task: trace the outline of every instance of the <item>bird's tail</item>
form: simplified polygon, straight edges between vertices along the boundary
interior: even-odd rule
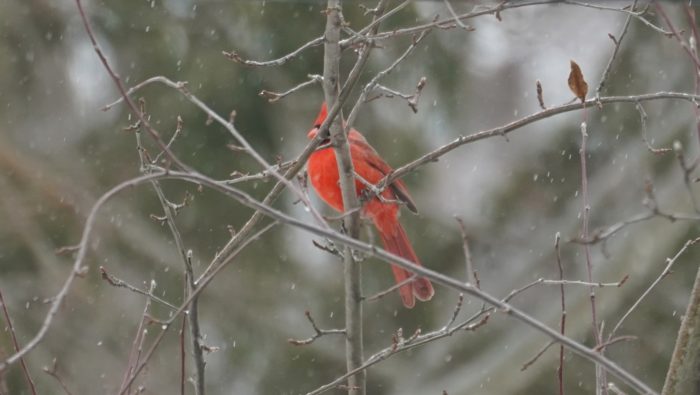
[[[385,249],[392,253],[415,263],[421,267],[421,264],[417,257],[405,232],[398,220],[388,221],[375,221]],[[417,277],[412,281],[400,287],[399,292],[403,303],[405,307],[410,308],[414,307],[415,303],[414,297],[422,301],[430,300],[434,294],[434,290],[432,284],[427,278],[421,277]],[[413,275],[411,272],[398,266],[392,265],[392,270],[397,284],[405,281]]]

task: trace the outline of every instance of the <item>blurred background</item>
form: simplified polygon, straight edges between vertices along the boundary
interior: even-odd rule
[[[582,245],[567,242],[581,230],[580,122],[587,120],[591,229],[603,228],[645,212],[645,181],[653,183],[659,207],[666,213],[696,215],[675,154],[653,155],[646,147],[636,106],[629,102],[552,116],[510,134],[462,146],[405,178],[421,213],[401,218],[425,266],[461,279],[465,274],[461,235],[454,216],[464,219],[483,290],[500,297],[539,278],[558,278],[553,239],[561,233],[563,265],[567,279],[587,279]],[[0,253],[0,286],[22,345],[33,337],[72,266],[72,255],[56,255],[55,249],[78,242],[90,208],[101,195],[116,184],[140,174],[134,133],[123,130],[132,122],[124,105],[100,111],[119,96],[93,51],[72,0],[0,1]],[[381,84],[411,94],[421,76],[428,78],[415,115],[401,99],[379,99],[364,105],[355,125],[395,168],[462,135],[495,127],[538,111],[535,81],[541,80],[545,105],[560,105],[574,98],[567,85],[570,59],[578,62],[593,94],[614,47],[608,32],[619,38],[626,13],[568,5],[539,5],[510,9],[464,21],[476,30],[435,30]],[[322,71],[322,47],[313,47],[281,67],[255,68],[231,62],[221,52],[235,50],[247,59],[264,60],[280,57],[324,33],[325,18],[319,1],[244,1],[144,0],[140,1],[86,1],[86,8],[101,47],[128,87],[158,74],[187,83],[192,92],[224,117],[235,109],[237,129],[270,161],[294,159],[301,151],[322,99],[321,86],[313,86],[272,104],[257,95],[262,90],[283,91]],[[251,246],[212,282],[199,299],[204,343],[220,350],[206,355],[208,394],[296,394],[308,392],[344,373],[343,339],[329,336],[303,347],[290,345],[287,338],[307,338],[314,333],[303,313],[308,310],[323,329],[343,326],[342,266],[336,258],[314,247],[311,234],[280,225]],[[140,288],[155,279],[156,294],[176,305],[182,301],[183,269],[169,230],[149,217],[163,213],[154,190],[146,185],[119,193],[99,214],[88,257],[89,272],[75,283],[45,340],[26,359],[40,393],[61,393],[60,384],[41,370],[57,359],[59,375],[73,394],[117,392],[146,299],[101,280],[98,267]],[[522,373],[519,368],[549,341],[545,336],[509,318],[496,314],[486,325],[395,356],[368,370],[368,394],[501,394],[556,393],[557,346]],[[598,316],[608,332],[688,239],[697,237],[697,222],[654,219],[629,226],[591,249],[595,280],[612,283],[630,275],[623,287],[598,289]],[[652,386],[660,390],[695,273],[698,254],[692,247],[617,332],[639,338],[609,347],[608,356]],[[154,126],[168,139],[181,115],[185,127],[172,149],[183,161],[215,179],[227,179],[233,171],[257,173],[259,166],[246,154],[229,150],[230,135],[172,89],[152,84],[134,95],[144,98]],[[693,67],[678,42],[633,19],[604,94],[627,95],[661,91],[694,91]],[[167,196],[175,203],[191,192],[195,200],[176,217],[199,274],[229,239],[228,225],[238,230],[253,212],[227,197],[178,181],[162,182]],[[395,293],[365,306],[366,357],[391,344],[391,334],[401,327],[406,334],[440,328],[452,316],[458,294],[439,286],[434,300],[406,311]],[[694,109],[688,102],[662,100],[643,103],[650,142],[656,147],[669,147],[678,140],[689,163],[698,156]],[[148,395],[179,392],[179,351],[177,329],[173,328],[137,381]],[[541,285],[522,293],[512,303],[553,327],[559,326],[559,287]],[[588,288],[567,286],[567,335],[593,347]],[[414,2],[381,25],[387,31],[450,16],[443,1]],[[593,365],[567,352],[565,374],[567,394],[592,394],[595,382]],[[403,52],[412,38],[403,36],[380,42],[361,81],[366,82]],[[370,258],[364,262],[364,291],[371,295],[394,283],[386,265]],[[18,364],[0,379],[2,391],[9,394],[29,394]],[[347,2],[343,13],[356,31],[370,21],[357,2]],[[275,205],[300,219],[313,220],[288,192]],[[662,3],[679,29],[689,30],[681,5]],[[261,200],[274,183],[251,182],[240,187]],[[476,312],[482,303],[467,297],[458,321]],[[6,329],[0,335],[2,358],[13,352]],[[455,12],[463,13],[482,5],[454,1]],[[347,73],[356,55],[345,50],[342,69]],[[167,319],[168,308],[154,303],[152,315]],[[666,27],[654,13],[645,16],[654,24]],[[607,6],[620,8],[629,2],[606,2]]]

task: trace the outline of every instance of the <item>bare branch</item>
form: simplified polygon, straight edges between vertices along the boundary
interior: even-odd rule
[[[404,280],[395,284],[390,287],[371,296],[367,297],[363,297],[363,301],[364,300],[368,302],[373,302],[379,300],[385,296],[391,293],[396,290],[400,289],[403,286],[410,283],[415,280],[417,276],[413,275]]]
[[[634,18],[646,26],[654,30],[659,33],[669,36],[672,35],[672,32],[667,31],[660,27],[654,24],[642,16],[647,12],[648,5],[644,10],[638,12],[634,12],[634,10],[629,10],[624,7],[620,8],[614,7],[608,7],[598,4],[587,3],[570,0],[564,0],[563,3],[571,5],[584,7],[607,11],[611,11],[624,13]]]
[[[595,97],[598,98],[604,88],[615,60],[619,51],[622,42],[628,30],[631,21],[635,14],[634,12],[638,2],[638,0],[634,0],[634,1],[631,7],[631,10],[617,39],[613,36],[609,34],[614,44],[614,49],[612,54],[606,66],[600,79],[599,85],[596,89]]]
[[[466,30],[467,31],[472,31],[476,30],[473,27],[465,25],[460,19],[460,18],[456,13],[451,4],[449,0],[444,0],[444,2],[450,13],[454,19],[453,19],[456,24],[462,29]]]
[[[221,264],[214,269],[198,283],[198,287],[191,293],[187,297],[181,306],[174,312],[169,320],[161,322],[161,330],[156,336],[151,346],[144,355],[141,362],[134,370],[133,375],[127,384],[130,385],[140,372],[141,372],[157,349],[175,319],[186,310],[194,298],[198,297],[215,276],[233,260],[243,250],[251,243],[256,240],[278,223],[272,222],[261,229],[240,243]],[[123,395],[125,390],[123,390],[117,395]]]
[[[699,267],[693,287],[691,291],[687,308],[683,317],[665,381],[662,393],[664,395],[679,395],[691,393],[698,388],[699,378],[697,374],[699,342],[700,338],[698,331],[700,324],[700,269]]]
[[[99,266],[100,273],[103,280],[107,281],[110,285],[127,289],[131,291],[145,296],[172,309],[176,310],[178,306],[175,306],[169,302],[157,296],[151,292],[140,289],[118,278],[107,272],[106,268],[103,266]]]
[[[419,81],[416,86],[415,92],[411,95],[402,93],[392,89],[380,84],[376,84],[375,89],[384,92],[380,93],[376,96],[365,99],[365,103],[379,98],[383,96],[388,98],[399,97],[407,101],[407,103],[413,112],[416,113],[418,112],[417,104],[421,93],[426,84],[427,80],[426,77],[422,77]]]
[[[309,75],[310,79],[284,92],[274,92],[266,90],[262,90],[258,95],[267,99],[269,103],[275,102],[306,87],[322,81],[322,77],[318,75]]]
[[[192,355],[194,360],[195,370],[194,384],[195,390],[195,394],[200,395],[205,395],[205,363],[203,355],[204,346],[202,343],[202,336],[199,322],[198,305],[198,297],[194,296],[189,306],[189,310],[187,315],[189,322],[191,342],[192,344]],[[196,288],[194,273],[192,267],[192,251],[188,250],[185,265],[186,283],[185,287],[186,291],[186,295],[192,294]]]
[[[120,78],[112,68],[97,42],[88,19],[83,9],[81,0],[75,0],[80,16],[86,32],[92,44],[94,50],[104,67],[131,111],[142,125],[146,128],[150,136],[167,155],[169,159],[176,164],[182,169],[187,171],[192,170],[182,162],[170,149],[162,140],[159,133],[155,130],[127,93],[125,88]]]
[[[694,210],[698,213],[700,213],[700,207],[695,196],[692,189],[691,176],[693,171],[697,165],[697,160],[691,164],[687,164],[683,150],[683,146],[680,141],[676,140],[673,144],[673,149],[675,153],[680,167],[683,173],[683,180],[691,202]]]
[[[700,60],[697,54],[693,52],[684,39],[681,35],[681,33],[677,30],[664,10],[663,6],[656,0],[654,0],[654,4],[657,11],[664,21],[670,30],[670,35],[674,37],[678,42],[682,48],[690,58],[693,63],[696,70],[700,68]]]
[[[279,66],[283,65],[300,54],[307,49],[313,47],[318,46],[324,43],[324,36],[318,37],[306,43],[294,51],[280,58],[268,61],[256,61],[243,59],[237,52],[233,51],[230,52],[222,51],[222,54],[231,61],[248,66],[260,67]]]
[[[7,325],[6,327],[9,331],[13,346],[14,350],[16,353],[20,351],[19,343],[17,339],[15,330],[8,310],[7,305],[4,299],[1,290],[0,292],[0,304],[2,307],[3,315]],[[24,358],[20,358],[20,363],[24,377],[30,390],[32,395],[37,395],[36,389],[35,385],[25,361]],[[2,373],[4,369],[0,369],[0,373]]]
[[[478,284],[476,272],[473,266],[466,229],[464,225],[463,221],[459,216],[454,216],[459,225],[461,233],[462,239],[463,251],[465,256],[466,276],[467,280],[470,284],[474,284],[478,286]]]
[[[175,89],[193,104],[198,107],[212,119],[225,128],[239,143],[244,151],[253,157],[263,168],[267,172],[279,180],[285,187],[289,187],[304,203],[316,220],[322,227],[325,224],[321,215],[310,203],[305,195],[295,186],[291,183],[290,178],[300,170],[308,156],[297,166],[293,166],[291,171],[284,175],[280,174],[275,167],[269,164],[248,142],[235,127],[230,120],[226,120],[208,106],[186,88],[187,83],[179,82],[174,82],[165,77],[158,76],[151,78],[135,87],[142,87],[150,83],[158,82]],[[320,136],[314,141],[307,147],[309,156],[313,151],[309,149],[312,145],[315,148],[320,142]],[[270,194],[275,196],[282,190],[276,191],[274,187]],[[105,107],[110,107],[119,102],[126,99],[122,98]],[[134,89],[128,91],[133,95]]]
[[[499,4],[493,7],[487,8],[485,10],[477,11],[455,16],[448,18],[435,20],[429,23],[403,28],[396,29],[389,31],[371,35],[366,39],[376,40],[380,40],[403,35],[412,35],[436,28],[439,29],[450,29],[458,26],[455,21],[461,22],[478,16],[492,14],[494,15],[506,9],[510,9],[536,5],[550,4],[557,3],[559,0],[538,0],[540,1],[520,2],[511,2],[504,4]],[[347,46],[357,41],[353,38],[349,38],[340,42],[342,46]]]
[[[667,258],[667,265],[660,274],[644,292],[639,297],[620,319],[613,328],[608,337],[608,341],[613,338],[621,326],[627,318],[639,305],[660,281],[668,275],[673,266],[689,247],[699,242],[700,242],[700,238],[695,238],[697,239],[688,240],[680,250],[670,259]]]
[[[561,258],[560,241],[560,235],[558,232],[555,237],[555,245],[556,259],[559,276],[559,280],[563,282],[560,285],[560,300],[561,306],[560,325],[560,334],[565,337],[566,319],[566,314],[565,289],[563,284],[564,274],[563,266]],[[559,352],[559,364],[557,370],[557,374],[559,395],[564,395],[564,345],[560,343]]]
[[[550,341],[542,347],[533,357],[524,363],[521,367],[520,371],[524,371],[530,366],[534,364],[534,363],[553,345],[557,343],[554,341]]]
[[[230,175],[235,177],[228,180],[220,181],[228,185],[232,185],[243,182],[256,181],[266,181],[273,177],[272,176],[271,171],[265,170],[255,174],[242,174],[236,171]],[[286,171],[293,167],[296,163],[296,161],[288,161],[277,165],[273,165],[276,171]]]
[[[594,98],[582,102],[576,102],[548,108],[544,110],[514,121],[502,126],[461,136],[451,142],[423,155],[415,160],[396,169],[376,185],[380,192],[393,182],[425,164],[434,162],[441,156],[463,145],[488,138],[504,136],[527,125],[551,116],[592,106],[599,102],[603,104],[616,103],[636,103],[642,101],[662,99],[675,99],[693,102],[700,99],[700,95],[674,92],[660,92],[656,93],[627,96],[617,96],[601,97],[598,101]]]
[[[309,311],[305,311],[305,315],[307,319],[310,323],[315,333],[312,337],[305,339],[301,340],[295,339],[288,339],[288,343],[295,345],[307,345],[313,343],[317,339],[325,335],[338,334],[346,335],[345,329],[327,329],[329,330],[320,329],[316,324]]]
[[[72,395],[72,393],[64,382],[62,378],[58,374],[58,367],[57,358],[54,358],[51,367],[45,366],[43,367],[43,371],[47,374],[53,377],[56,379],[66,395]]]
[[[637,340],[636,336],[625,335],[627,336],[620,336],[606,341],[597,346],[595,349],[599,351],[604,349],[609,346],[619,342],[626,341],[630,341]]]
[[[130,387],[137,374],[136,369],[143,350],[143,345],[146,337],[147,329],[144,328],[149,322],[149,311],[151,304],[151,298],[147,298],[145,304],[142,315],[141,315],[129,354],[126,369],[124,373],[120,389],[120,393],[126,392],[130,392]],[[156,286],[156,282],[151,280],[148,293],[152,294]]]
[[[636,108],[639,113],[641,126],[642,138],[646,145],[648,150],[652,153],[658,155],[667,153],[673,150],[670,148],[654,148],[651,143],[648,137],[647,124],[646,125],[647,115],[641,103],[637,103]]]
[[[582,122],[580,126],[581,134],[580,162],[581,172],[582,216],[581,238],[586,241],[589,237],[589,226],[590,208],[588,191],[587,154],[587,143],[588,135],[586,122]],[[589,294],[591,310],[591,315],[592,333],[596,342],[596,348],[602,343],[601,334],[598,327],[596,303],[595,288],[592,284],[589,288]],[[599,395],[607,391],[607,382],[604,371],[600,365],[596,364],[596,394]],[[592,262],[589,244],[583,244],[587,277],[589,283],[593,283],[593,277]]]

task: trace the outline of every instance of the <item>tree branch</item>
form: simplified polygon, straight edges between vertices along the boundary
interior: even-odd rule
[[[14,327],[11,320],[7,305],[4,299],[1,290],[0,292],[0,304],[2,308],[3,315],[7,325],[6,327],[9,331],[11,339],[15,352],[19,352],[20,348],[19,343],[17,339]],[[24,377],[30,390],[32,395],[37,395],[36,389],[35,385],[25,361],[24,358],[20,358],[20,363]],[[0,374],[3,373],[3,369],[0,369]]]
[[[700,325],[700,267],[699,269],[690,296],[688,305],[681,324],[662,392],[662,395],[678,395],[695,393],[700,386],[700,377],[697,373],[700,366]]]

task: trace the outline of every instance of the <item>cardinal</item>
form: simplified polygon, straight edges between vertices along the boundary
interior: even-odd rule
[[[404,205],[411,211],[417,214],[417,209],[404,183],[400,180],[394,180],[381,194],[381,199],[375,196],[363,203],[362,216],[371,220],[375,226],[382,241],[385,250],[419,265],[421,265],[404,229],[398,219],[400,205]],[[315,191],[327,204],[340,213],[345,211],[339,181],[339,174],[334,149],[327,144],[331,138],[327,138],[319,149],[310,156],[307,165],[308,176]],[[366,191],[367,183],[375,185],[391,172],[392,168],[386,163],[357,130],[350,128],[348,139],[354,171],[363,180],[355,179],[355,185],[358,196],[369,196]],[[422,301],[430,300],[435,293],[430,281],[422,276],[415,279],[401,286],[399,292],[404,306],[408,308],[414,307],[416,298]],[[324,102],[312,128],[308,133],[308,139],[314,139],[327,116],[327,107]],[[395,265],[391,266],[397,284],[403,282],[413,276],[412,272]]]

